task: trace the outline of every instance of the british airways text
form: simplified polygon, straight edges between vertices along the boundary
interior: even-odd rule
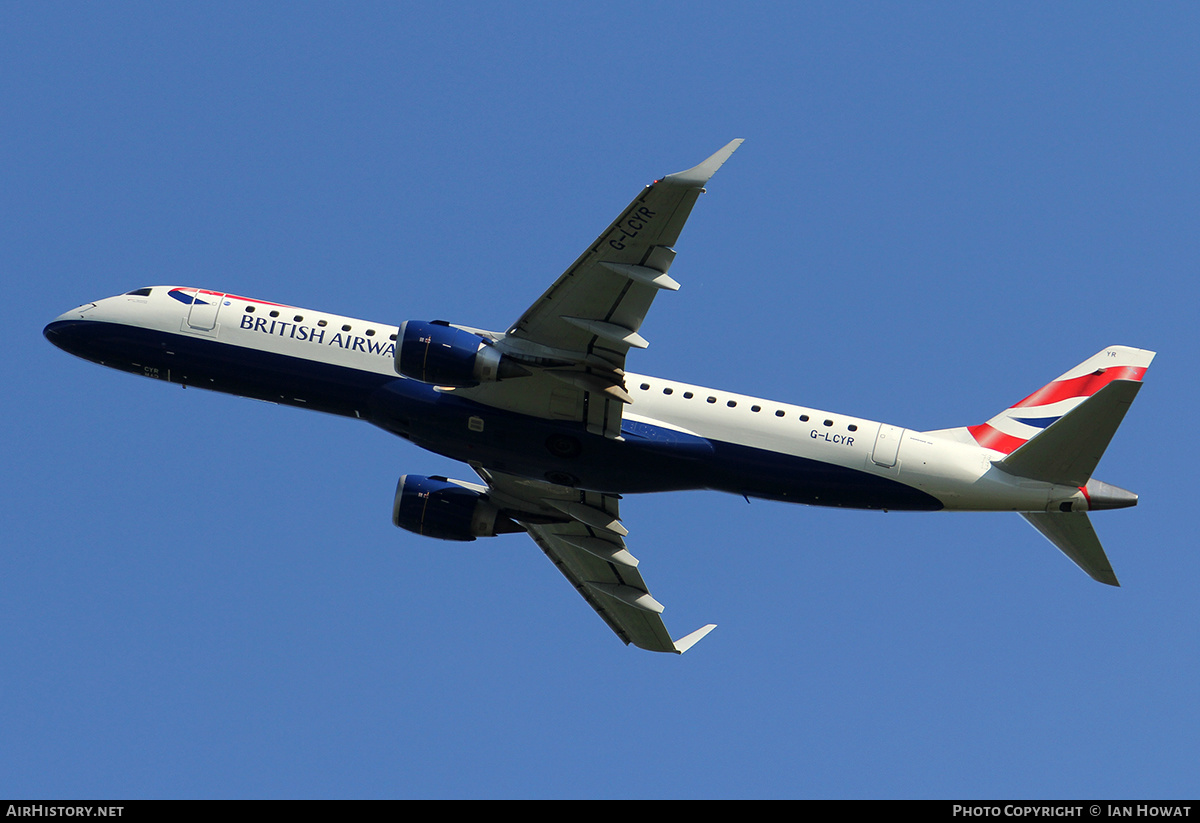
[[[247,315],[242,315],[240,325],[242,329],[303,341],[332,346],[392,358],[395,354],[395,344],[389,341],[354,335],[338,331],[328,335],[329,330],[295,323]]]

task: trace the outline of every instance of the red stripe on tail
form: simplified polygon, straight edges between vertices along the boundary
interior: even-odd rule
[[[1036,406],[1044,405],[1076,397],[1090,397],[1102,388],[1115,380],[1131,380],[1140,381],[1146,371],[1145,367],[1122,366],[1105,369],[1075,378],[1050,383],[1016,404],[1012,408]]]
[[[969,432],[982,447],[993,449],[1007,455],[1028,441],[1024,439],[1006,434],[985,423],[968,427]]]

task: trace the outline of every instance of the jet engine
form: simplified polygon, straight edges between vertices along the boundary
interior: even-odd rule
[[[502,514],[488,499],[482,488],[443,477],[430,477],[415,475],[404,475],[399,480],[394,499],[392,519],[396,526],[424,536],[457,541],[472,541],[479,537],[488,537],[503,533],[522,531],[521,527]]]
[[[441,322],[405,321],[399,327],[395,352],[395,369],[401,375],[426,383],[442,386],[465,388],[510,377],[525,375],[529,372],[503,355],[487,340],[477,335]]]

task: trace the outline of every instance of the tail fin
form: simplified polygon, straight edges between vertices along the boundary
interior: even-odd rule
[[[1155,352],[1116,345],[1100,352],[985,423],[966,429],[978,444],[1005,454],[993,464],[1003,471],[1019,477],[1079,488],[1089,510],[1136,506],[1137,495],[1090,478],[1141,386],[1142,377],[1155,356]],[[1120,586],[1086,511],[1073,511],[1073,503],[1065,503],[1056,511],[1022,513],[1023,517],[1093,579],[1112,586]]]
[[[1122,379],[1108,384],[995,465],[1013,475],[1069,486],[1082,487],[1087,484],[1095,468],[1141,387],[1141,383]]]
[[[1085,486],[1099,460],[1141,386],[1141,379],[1154,357],[1155,352],[1114,345],[1095,355],[983,424],[967,427],[968,431],[979,445],[1001,452],[1006,456],[995,465],[1013,475],[1078,487]]]

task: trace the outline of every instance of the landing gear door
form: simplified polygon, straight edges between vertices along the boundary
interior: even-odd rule
[[[217,326],[217,316],[225,295],[199,290],[195,295],[188,314],[187,325],[191,330],[200,331],[211,331]]]
[[[872,454],[872,461],[881,467],[890,468],[896,466],[899,446],[905,429],[887,424],[881,424],[877,435]]]

